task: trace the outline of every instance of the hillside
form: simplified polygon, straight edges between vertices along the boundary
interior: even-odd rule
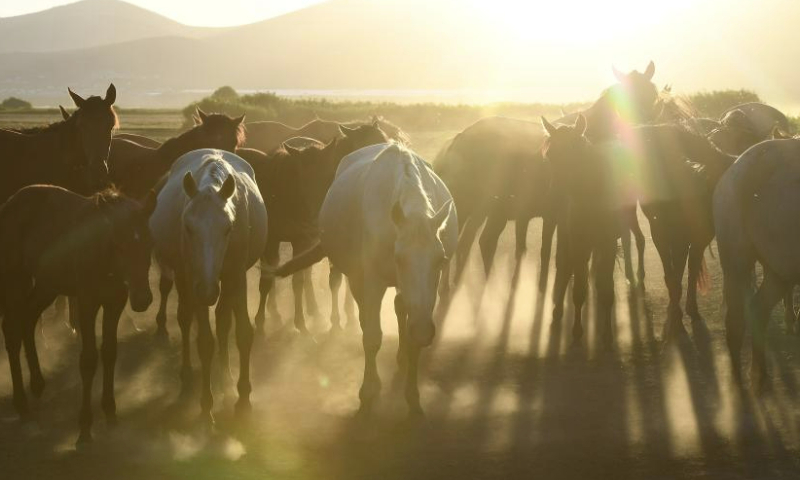
[[[147,38],[170,36],[179,36],[195,38],[218,33],[219,29],[203,28],[186,26],[150,11],[119,0],[84,0],[79,2],[56,7],[36,13],[5,18],[0,18],[0,53],[19,52],[48,52],[81,49]]]

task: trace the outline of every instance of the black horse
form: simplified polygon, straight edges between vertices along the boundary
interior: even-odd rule
[[[147,220],[155,205],[155,195],[150,195],[143,205],[112,190],[105,190],[88,198],[58,187],[36,185],[23,188],[9,199],[0,209],[0,309],[4,316],[3,329],[13,384],[13,404],[23,419],[30,416],[24,388],[19,353],[23,343],[30,372],[30,388],[35,397],[41,396],[44,386],[34,340],[35,325],[42,312],[60,295],[76,296],[82,341],[80,368],[83,385],[79,443],[91,440],[91,390],[98,359],[95,332],[95,319],[101,306],[103,310],[102,334],[103,384],[102,407],[110,424],[115,423],[114,372],[117,324],[130,292],[131,307],[138,312],[146,310],[152,300],[148,279],[151,253],[151,244]]]

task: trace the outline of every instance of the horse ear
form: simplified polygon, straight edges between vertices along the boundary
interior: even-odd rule
[[[394,204],[392,211],[392,220],[396,227],[401,227],[405,221],[405,215],[399,202]]]
[[[183,182],[183,187],[184,191],[189,198],[192,198],[197,195],[198,189],[195,181],[190,171],[184,175]]]
[[[771,135],[772,139],[786,139],[790,138],[790,136],[783,132],[778,125],[775,125],[772,130]]]
[[[63,120],[69,120],[70,116],[70,115],[63,106],[59,105],[59,107]]]
[[[372,118],[372,126],[376,128],[379,128],[380,126],[380,117],[376,115],[373,115]]]
[[[436,213],[432,219],[433,224],[437,232],[445,228],[450,221],[454,218],[455,214],[455,206],[452,200],[448,200]]]
[[[648,80],[652,80],[653,77],[655,72],[655,65],[653,61],[650,61],[643,75]]]
[[[116,99],[116,95],[117,95],[116,89],[113,83],[111,83],[107,90],[106,95],[104,99],[105,103],[106,103],[110,106],[114,104]]]
[[[68,91],[73,101],[78,108],[80,108],[84,105],[85,105],[86,100],[79,95],[74,92],[68,86]]]
[[[553,136],[557,130],[557,128],[553,125],[543,116],[542,115],[541,120],[542,124],[548,135]]]
[[[143,203],[142,213],[143,212],[147,218],[154,212],[157,204],[157,195],[155,191],[151,189],[148,193]]]
[[[612,64],[612,69],[613,73],[617,80],[621,83],[627,81],[627,75],[620,71],[614,66]]]
[[[236,126],[240,125],[244,122],[245,118],[246,115],[244,114],[240,116],[233,119],[233,121]]]
[[[583,114],[579,114],[575,122],[574,127],[580,134],[582,136],[583,136],[587,128],[587,122],[586,118]]]
[[[340,124],[339,126],[339,130],[341,134],[345,137],[349,137],[348,136],[356,131],[356,129],[347,127],[347,126]]]
[[[233,175],[228,175],[222,186],[218,192],[221,198],[225,200],[229,199],[235,192],[236,188],[236,184]]]
[[[196,113],[197,117],[200,121],[201,125],[203,122],[204,124],[207,119],[208,115],[200,109],[199,105],[197,108],[196,106]]]

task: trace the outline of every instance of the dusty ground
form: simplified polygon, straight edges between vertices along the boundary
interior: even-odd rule
[[[707,324],[694,326],[685,318],[689,335],[665,347],[660,340],[667,298],[656,253],[648,242],[646,294],[632,296],[618,267],[614,351],[600,349],[590,305],[587,336],[580,346],[570,347],[570,307],[562,324],[551,323],[550,294],[540,295],[536,288],[540,223],[537,219],[529,235],[530,254],[521,262],[517,282],[513,282],[513,231],[504,232],[496,269],[484,288],[483,273],[474,255],[465,281],[446,312],[439,310],[437,343],[425,353],[420,392],[428,420],[422,425],[408,425],[395,367],[396,327],[389,294],[383,308],[384,343],[378,361],[385,387],[372,434],[356,429],[352,420],[364,362],[357,327],[335,337],[326,335],[329,307],[323,266],[314,271],[323,313],[311,321],[315,342],[287,334],[259,340],[253,355],[253,414],[246,426],[233,423],[233,399],[216,392],[216,430],[210,434],[197,427],[198,400],[178,401],[179,337],[173,300],[170,310],[171,346],[159,347],[152,341],[155,305],[145,314],[123,314],[116,388],[120,427],[109,431],[99,408],[99,374],[96,380],[95,443],[85,449],[75,450],[79,401],[78,342],[59,320],[46,313],[38,339],[48,384],[42,399],[34,404],[39,417],[33,424],[21,425],[13,411],[6,353],[0,353],[0,478],[228,479],[267,478],[327,479],[596,478],[797,478],[800,473],[800,402],[798,398],[800,339],[784,332],[781,306],[775,310],[769,333],[769,357],[774,389],[760,398],[732,386],[721,315],[721,279],[717,259],[707,256],[713,285],[699,301]],[[290,321],[291,290],[284,284],[279,292],[284,321]],[[418,148],[430,157],[436,148],[428,138]]]

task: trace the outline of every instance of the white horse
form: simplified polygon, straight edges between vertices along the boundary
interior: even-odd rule
[[[759,389],[767,387],[765,352],[766,327],[772,308],[791,286],[800,282],[800,249],[797,244],[800,233],[800,139],[786,139],[762,142],[745,151],[723,176],[717,186],[714,195],[714,220],[720,259],[724,275],[724,297],[727,307],[725,320],[727,340],[735,379],[741,380],[740,351],[744,337],[747,301],[752,297],[752,281],[755,262],[761,263],[764,270],[764,278],[755,295],[752,316],[753,357],[752,380]]]
[[[320,212],[321,242],[316,247],[279,268],[276,274],[285,276],[328,256],[332,263],[347,276],[358,305],[365,355],[364,379],[360,391],[360,414],[368,418],[381,389],[381,383],[377,370],[376,357],[381,345],[380,306],[387,288],[396,286],[395,309],[397,315],[400,344],[397,357],[399,366],[407,368],[405,395],[412,416],[422,415],[417,382],[418,359],[421,348],[431,344],[435,331],[433,313],[441,270],[447,259],[454,253],[458,239],[458,221],[450,192],[426,162],[409,150],[392,142],[366,147],[343,158]]]
[[[212,423],[211,409],[213,402],[210,385],[210,366],[214,348],[208,308],[216,303],[216,324],[224,380],[230,377],[227,345],[232,313],[236,316],[236,336],[240,359],[237,413],[246,413],[250,408],[249,358],[253,339],[253,327],[247,311],[247,270],[256,263],[264,250],[267,236],[267,213],[250,165],[237,155],[219,150],[204,149],[187,153],[175,162],[158,197],[158,205],[150,221],[156,256],[160,264],[174,272],[179,299],[178,314],[183,346],[182,385],[186,393],[191,382],[190,339],[191,320],[196,316],[198,323],[198,348],[202,369],[201,403],[203,419]]]

